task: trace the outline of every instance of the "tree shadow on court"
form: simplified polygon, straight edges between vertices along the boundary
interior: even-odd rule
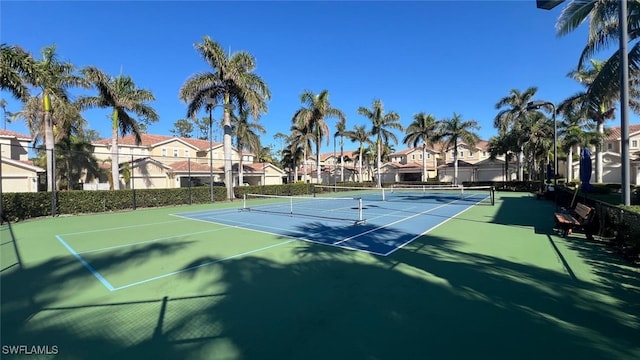
[[[553,226],[554,226],[553,214],[555,211],[554,203],[541,200],[537,200],[527,194],[526,195],[510,193],[506,193],[496,192],[496,206],[498,206],[498,210],[491,222],[497,224],[512,226],[532,227],[537,234],[554,234]]]
[[[126,290],[94,296],[94,300],[76,301],[77,305],[61,307],[55,304],[63,297],[69,297],[97,283],[84,266],[72,257],[56,258],[24,270],[2,274],[2,344],[57,344],[63,359],[415,359],[500,358],[535,359],[564,357],[614,359],[637,358],[640,352],[637,342],[639,311],[628,311],[634,299],[615,292],[624,290],[586,282],[557,272],[492,256],[460,251],[459,241],[428,235],[386,257],[301,241],[250,256],[237,257],[176,275],[165,282],[130,293]],[[90,263],[100,269],[148,261],[156,254],[174,251],[183,244],[154,243],[140,247],[135,254],[95,254]],[[343,224],[300,223],[296,230],[309,233],[322,231],[323,237],[344,236]],[[184,270],[221,260],[207,256],[200,256],[184,266]],[[34,304],[19,317],[14,314],[30,296]],[[180,292],[180,286],[192,282],[189,292]],[[27,290],[19,290],[27,281],[35,281]],[[7,324],[4,312],[13,317]]]
[[[455,358],[483,357],[528,359],[554,358],[561,354],[587,358],[631,358],[640,351],[636,342],[640,325],[626,314],[622,304],[612,304],[593,295],[608,290],[569,278],[564,274],[489,256],[456,251],[451,240],[429,237],[428,244],[419,251],[402,248],[390,257],[375,257],[336,248],[300,242],[294,250],[305,256],[297,263],[284,263],[259,257],[243,257],[222,263],[226,295],[197,314],[209,316],[208,322],[221,323],[221,336],[230,340],[240,358],[315,359],[339,358],[358,359]],[[209,268],[200,268],[197,272],[208,272]],[[191,319],[185,318],[181,323],[188,324]],[[203,347],[215,353],[215,347]]]
[[[110,304],[96,304],[92,301],[84,302],[80,299],[88,292],[103,294],[97,298],[109,296],[109,291],[101,285],[83,264],[74,257],[70,255],[55,258],[36,264],[28,264],[19,268],[2,272],[0,279],[1,283],[1,323],[2,345],[48,345],[50,351],[55,344],[61,357],[67,359],[111,358],[120,351],[128,350],[128,346],[123,345],[112,336],[104,336],[112,331],[106,324],[114,321],[120,314],[118,309],[125,308],[130,309],[145,304],[154,306],[160,300],[126,302]],[[91,256],[90,265],[98,271],[120,269],[150,261],[156,256],[170,254],[188,245],[191,241],[177,240],[171,243],[157,243],[147,244],[125,252],[114,252]],[[59,308],[55,305],[61,301],[82,303],[83,305]],[[133,323],[141,319],[134,315],[121,320]],[[12,358],[11,354],[3,353],[8,358]]]

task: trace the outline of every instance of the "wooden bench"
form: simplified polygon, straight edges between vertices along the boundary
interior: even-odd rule
[[[561,230],[563,238],[565,237],[573,232],[574,229],[581,228],[587,232],[587,237],[590,237],[586,228],[585,228],[591,221],[595,212],[595,209],[584,204],[578,203],[572,213],[567,213],[563,212],[554,214],[557,226]]]

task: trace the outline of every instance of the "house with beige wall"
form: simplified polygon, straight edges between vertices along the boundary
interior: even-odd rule
[[[603,183],[621,183],[621,172],[622,164],[621,159],[622,139],[620,127],[610,127],[603,145],[602,160],[602,179]],[[630,162],[629,167],[630,183],[636,185],[640,185],[640,124],[629,125],[629,154]],[[580,169],[579,161],[571,163],[572,173],[571,179],[579,179]],[[592,148],[592,171],[591,182],[596,182],[595,171],[596,161],[595,156],[595,152]],[[575,153],[579,154],[580,150],[576,148]]]
[[[37,192],[39,175],[44,173],[45,169],[35,166],[32,162],[28,160],[28,151],[32,140],[30,136],[7,130],[0,130],[0,173],[2,192]]]
[[[222,143],[205,140],[161,135],[141,134],[141,143],[136,145],[134,135],[128,135],[118,139],[119,161],[121,165],[121,171],[126,166],[132,169],[129,181],[125,184],[122,174],[120,179],[122,188],[171,188],[209,185],[212,176],[214,183],[224,183],[224,152]],[[234,185],[239,185],[239,160],[242,155],[243,169],[243,183],[251,185],[259,185],[267,183],[282,183],[283,171],[274,165],[258,164],[254,163],[255,154],[245,151],[241,153],[233,146],[231,157],[233,165],[233,177]],[[94,155],[99,161],[108,162],[111,158],[111,139],[102,139],[94,142]],[[84,188],[91,188],[90,184]]]

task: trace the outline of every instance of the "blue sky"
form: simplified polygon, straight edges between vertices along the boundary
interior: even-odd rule
[[[332,105],[347,115],[347,129],[369,121],[356,113],[359,106],[370,107],[373,99],[381,99],[386,109],[398,112],[404,127],[410,123],[414,114],[420,112],[432,113],[439,119],[458,113],[466,120],[473,119],[481,124],[480,137],[486,140],[497,132],[492,125],[497,101],[515,87],[522,91],[531,86],[538,86],[537,99],[557,103],[580,90],[580,85],[565,76],[575,67],[586,40],[586,25],[576,32],[563,37],[556,36],[555,24],[564,4],[550,11],[536,9],[535,0],[517,1],[416,1],[412,2],[312,1],[213,2],[209,1],[174,2],[164,1],[73,1],[63,2],[1,1],[0,37],[2,42],[21,46],[39,58],[43,46],[56,44],[59,57],[81,67],[93,65],[112,75],[123,74],[131,76],[139,87],[151,90],[157,99],[153,104],[161,120],[150,126],[148,133],[168,135],[176,120],[185,117],[186,105],[178,99],[178,90],[192,74],[209,69],[193,48],[206,34],[231,51],[246,50],[256,57],[258,74],[266,81],[272,93],[269,109],[259,120],[268,132],[262,138],[264,145],[281,146],[272,136],[278,132],[288,133],[293,113],[300,108],[299,94],[306,89],[318,92],[328,88]],[[89,125],[106,137],[110,136],[109,109],[85,111]],[[18,111],[21,105],[4,91],[1,96],[9,102],[8,111]],[[8,124],[8,130],[29,133],[23,123]],[[336,120],[328,119],[332,135]],[[324,144],[323,151],[333,151],[333,145]],[[637,115],[631,114],[630,123],[637,123]],[[216,119],[222,115],[219,108],[213,112]],[[607,125],[619,126],[619,117]],[[347,143],[346,147],[355,149],[356,144]],[[399,144],[394,147],[399,150],[407,146]]]

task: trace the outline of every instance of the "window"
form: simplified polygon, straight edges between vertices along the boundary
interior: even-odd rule
[[[411,156],[411,160],[415,160],[415,154],[412,154]]]
[[[637,148],[638,146],[638,140],[631,140],[631,148]]]
[[[469,156],[467,157],[472,158],[474,154],[472,153],[474,152],[469,152]]]
[[[607,150],[613,150],[613,144],[611,143],[607,143]]]
[[[486,157],[487,155],[486,151],[483,151],[482,153],[482,157]]]
[[[174,157],[178,157],[179,151],[179,149],[175,148],[173,150],[173,155]]]
[[[431,154],[427,153],[426,156],[427,159],[430,159],[431,158]]]
[[[167,150],[166,148],[162,148],[161,150],[162,156],[167,156]]]
[[[184,156],[188,158],[190,155],[188,148],[187,150],[184,150]]]
[[[460,158],[463,158],[464,157],[464,153],[465,152],[461,151],[459,153]]]
[[[423,156],[422,154],[423,153],[419,154],[419,159],[422,160]]]

